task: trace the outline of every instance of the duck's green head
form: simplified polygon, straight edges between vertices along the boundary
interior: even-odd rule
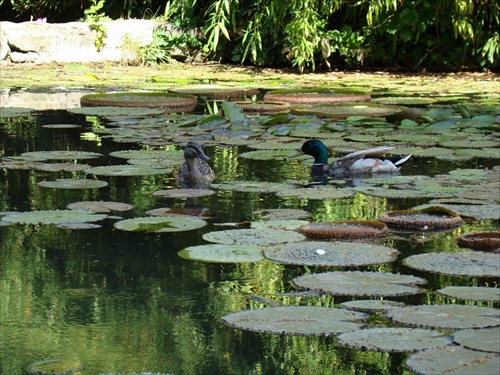
[[[328,150],[324,143],[317,139],[309,139],[302,145],[301,150],[304,154],[310,155],[314,157],[314,164],[328,164]]]

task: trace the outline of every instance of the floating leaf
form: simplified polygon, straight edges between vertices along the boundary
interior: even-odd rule
[[[275,220],[256,221],[252,221],[251,228],[258,229],[262,229],[269,228],[278,229],[295,230],[304,225],[310,223],[304,220],[290,219],[273,219]]]
[[[30,114],[36,110],[30,108],[14,107],[3,107],[2,105],[2,109],[0,112],[0,118],[11,118],[29,115]]]
[[[436,331],[428,329],[410,328],[387,328],[373,328],[344,333],[338,336],[338,343],[343,346],[358,349],[387,352],[409,352],[448,345],[452,344],[453,340],[448,336]]]
[[[296,285],[303,288],[314,290],[318,289],[324,292],[335,295],[378,296],[396,296],[420,293],[420,289],[413,285],[425,284],[426,280],[414,276],[394,274],[391,273],[350,271],[344,272],[337,271],[317,274],[310,274],[298,277],[292,280]]]
[[[341,199],[350,197],[354,195],[355,191],[351,189],[345,188],[340,189],[328,186],[324,186],[305,188],[286,188],[286,189],[282,186],[280,190],[276,192],[278,196],[287,197],[295,197],[305,199],[315,200],[334,199]]]
[[[480,301],[485,301],[500,302],[500,288],[479,287],[459,286],[447,286],[447,287],[437,290],[437,292],[443,295],[461,300]]]
[[[137,116],[147,116],[156,115],[160,114],[165,113],[165,109],[153,108],[124,107],[108,106],[102,107],[90,107],[72,108],[68,109],[68,112],[85,115],[104,116],[128,116],[132,117]]]
[[[271,193],[274,193],[283,189],[284,184],[268,182],[252,181],[226,181],[219,184],[211,184],[210,187],[220,190],[229,190],[243,192]]]
[[[80,201],[82,202],[77,202],[69,204],[66,208],[73,210],[79,210],[90,211],[94,212],[107,213],[113,211],[126,211],[130,210],[134,207],[129,204],[118,202],[94,201]]]
[[[34,363],[30,365],[30,372],[34,374],[66,374],[79,373],[86,368],[85,364],[78,360],[72,360],[66,359],[62,360],[58,358],[53,359],[45,360]]]
[[[385,198],[397,198],[401,199],[412,198],[423,198],[427,196],[427,193],[422,191],[401,189],[385,188],[373,186],[355,186],[354,190],[370,196]]]
[[[388,212],[380,217],[379,220],[387,224],[391,228],[398,228],[418,230],[432,230],[446,228],[455,228],[460,226],[462,222],[462,218],[455,213],[443,207],[436,206],[418,210],[405,210]]]
[[[108,215],[94,213],[86,211],[68,210],[44,210],[40,211],[36,211],[15,213],[4,216],[2,219],[4,221],[21,224],[48,224],[71,223],[78,223],[93,222],[105,219]]]
[[[491,352],[500,353],[500,327],[495,327],[493,328],[460,330],[454,334],[454,341],[468,348],[487,352]]]
[[[299,209],[287,209],[266,209],[254,211],[253,214],[256,215],[262,219],[272,220],[285,219],[299,219],[309,217],[310,213],[307,211]]]
[[[180,257],[185,259],[202,261],[206,262],[223,263],[231,263],[256,262],[264,259],[261,253],[261,247],[253,245],[239,245],[212,244],[208,245],[192,246],[186,248],[178,253]]]
[[[341,221],[329,222],[321,222],[309,223],[297,229],[308,237],[319,238],[350,239],[373,237],[381,236],[386,234],[388,230],[385,224],[377,221],[359,220],[339,220]]]
[[[500,357],[496,354],[480,352],[468,349],[458,346],[445,346],[445,347],[430,349],[413,354],[406,360],[406,366],[411,370],[420,375],[446,374],[465,375],[475,374],[488,375],[498,375],[498,370],[500,367]]]
[[[142,176],[162,174],[169,174],[173,172],[173,169],[167,168],[161,168],[149,166],[133,165],[126,164],[128,165],[114,165],[94,167],[85,170],[86,173],[101,176]]]
[[[168,190],[159,190],[152,193],[153,196],[161,197],[174,198],[189,198],[209,196],[215,194],[215,191],[207,189],[170,189]]]
[[[431,201],[431,203],[418,206],[412,208],[416,210],[432,207],[438,204],[442,207],[449,209],[460,215],[473,217],[478,220],[497,220],[500,216],[500,206],[497,204],[483,204],[488,202],[487,201],[483,202],[476,200],[476,204],[462,204],[450,202],[451,203],[444,203],[437,201]],[[491,194],[489,197],[487,196],[484,198],[491,198]]]
[[[25,159],[33,159],[37,161],[48,160],[79,160],[92,159],[97,158],[103,155],[95,152],[75,151],[34,151],[32,152],[25,152],[20,155]]]
[[[189,216],[181,215],[164,215],[166,216],[148,217],[142,217],[118,221],[114,224],[114,228],[126,231],[137,232],[155,233],[172,232],[186,231],[198,229],[203,227],[207,224],[205,220]]]
[[[340,103],[336,104],[300,105],[290,107],[293,114],[313,114],[319,116],[338,118],[346,118],[352,116],[377,117],[384,117],[398,113],[404,112],[408,108],[403,106],[394,106],[370,103]]]
[[[500,254],[490,253],[478,251],[459,251],[455,252],[433,252],[413,255],[404,259],[403,263],[409,267],[419,270],[428,271],[434,273],[456,276],[473,277],[497,277],[500,273]]]
[[[183,151],[179,150],[123,150],[119,151],[114,151],[108,155],[119,158],[132,159],[170,159],[175,160],[184,161]]]
[[[378,300],[357,300],[345,302],[340,304],[341,307],[346,309],[351,310],[366,312],[385,312],[393,308],[401,307],[406,305],[401,302],[392,301],[388,300],[376,299]]]
[[[236,312],[222,317],[223,322],[235,328],[259,332],[278,334],[313,336],[329,336],[362,328],[361,324],[352,321],[366,318],[366,314],[339,309],[313,306],[283,306],[281,307],[276,307]]]
[[[399,252],[393,249],[387,247],[361,243],[341,242],[331,242],[309,241],[311,242],[290,243],[269,247],[264,249],[264,256],[269,259],[280,263],[297,265],[312,266],[339,266],[350,267],[385,263],[395,261]]]
[[[500,251],[500,231],[487,231],[483,232],[475,232],[467,233],[456,238],[457,244],[461,247],[476,249],[487,251]]]
[[[287,230],[263,228],[264,229],[241,229],[218,231],[208,232],[203,235],[203,239],[210,242],[225,244],[256,245],[269,245],[290,242],[296,242],[304,240],[305,236],[295,232]]]
[[[93,189],[106,187],[109,184],[105,181],[89,179],[58,179],[54,181],[41,181],[36,184],[41,187],[61,189]]]
[[[390,310],[387,315],[392,321],[412,326],[424,327],[442,329],[484,328],[500,325],[500,313],[498,309],[471,305],[457,305],[427,305],[409,306]]]
[[[288,89],[272,90],[267,92],[264,97],[264,100],[269,101],[287,102],[293,104],[331,103],[352,102],[362,102],[369,101],[372,96],[368,93],[357,90],[354,90],[342,88],[332,88],[293,89]]]

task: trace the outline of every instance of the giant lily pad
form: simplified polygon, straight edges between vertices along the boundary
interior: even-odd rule
[[[278,262],[286,264],[314,266],[341,266],[350,267],[385,263],[394,261],[399,253],[398,251],[387,247],[361,243],[339,242],[331,242],[309,241],[311,242],[287,243],[270,247],[264,249],[264,256],[269,259]]]
[[[458,237],[457,237],[456,241],[459,246],[467,248],[478,249],[487,251],[492,250],[500,250],[500,231],[486,231],[484,232],[475,232],[467,233]]]
[[[385,312],[393,308],[404,306],[406,305],[401,302],[394,301],[383,299],[377,299],[375,300],[360,300],[348,301],[340,304],[341,307],[350,310],[360,311],[367,312]]]
[[[408,107],[386,105],[370,103],[339,103],[337,104],[326,104],[312,105],[292,106],[290,111],[294,114],[313,114],[319,116],[338,118],[346,118],[352,116],[379,117],[384,117],[406,111]]]
[[[367,318],[366,314],[339,309],[313,306],[284,306],[261,309],[242,311],[230,314],[222,317],[223,322],[235,328],[259,332],[278,334],[313,336],[329,336],[362,328],[362,324],[353,321]]]
[[[413,354],[407,359],[406,366],[417,374],[424,375],[444,374],[457,375],[459,374],[464,375],[476,374],[487,375],[498,375],[498,370],[500,367],[500,356],[496,354],[476,351],[459,346],[446,346],[444,347],[429,349]]]
[[[48,224],[71,223],[78,223],[93,222],[101,220],[108,216],[104,214],[97,214],[92,212],[77,210],[40,210],[42,211],[23,212],[10,214],[3,217],[2,220],[3,221],[21,224]]]
[[[159,190],[152,193],[153,196],[161,197],[174,198],[191,198],[209,196],[215,194],[215,191],[207,189],[170,189],[168,190]]]
[[[239,229],[208,232],[203,235],[203,239],[210,242],[225,244],[256,245],[269,245],[290,242],[297,242],[306,239],[303,235],[292,231],[280,229],[262,228],[264,229]]]
[[[219,184],[211,184],[210,187],[220,190],[227,190],[243,192],[270,193],[274,193],[279,191],[283,189],[284,185],[278,183],[255,181],[225,181]]]
[[[259,90],[247,88],[240,88],[228,87],[216,85],[204,84],[206,85],[191,85],[183,87],[174,88],[169,90],[170,92],[177,93],[193,95],[201,97],[205,97],[211,99],[240,99],[246,96],[252,96],[257,94]]]
[[[318,289],[326,293],[335,295],[376,296],[399,296],[419,293],[420,289],[414,285],[424,284],[427,282],[423,279],[415,276],[376,272],[359,272],[361,271],[345,272],[338,271],[315,274],[309,274],[292,279],[296,286],[313,290]]]
[[[376,328],[366,329],[343,333],[337,337],[340,345],[358,349],[388,352],[409,352],[448,345],[452,344],[453,340],[449,337],[435,330],[414,328],[387,328]]]
[[[165,109],[155,108],[124,107],[110,106],[105,106],[101,107],[88,107],[72,108],[68,109],[68,112],[85,115],[94,116],[148,116],[161,114],[165,112]]]
[[[255,221],[251,221],[251,228],[258,229],[262,229],[269,228],[278,229],[295,230],[304,225],[309,223],[308,221],[295,219],[273,219],[275,220]]]
[[[250,101],[239,101],[235,103],[240,106],[245,113],[273,114],[280,113],[286,113],[290,111],[290,104],[286,102],[268,101],[262,101],[258,102]]]
[[[258,216],[262,219],[268,220],[289,219],[299,219],[304,218],[310,216],[310,213],[307,211],[299,209],[291,209],[283,208],[281,209],[266,209],[254,211],[253,214]]]
[[[315,200],[334,199],[339,199],[351,197],[355,194],[354,190],[347,188],[336,188],[328,186],[322,186],[306,188],[286,188],[286,186],[282,186],[282,187],[277,193],[278,196],[287,197],[295,197],[305,199]]]
[[[159,233],[168,232],[173,232],[186,231],[198,229],[203,227],[207,224],[205,220],[189,216],[181,215],[164,215],[166,216],[144,217],[122,220],[115,223],[114,227],[121,230],[135,232]]]
[[[54,181],[41,181],[36,184],[41,187],[61,189],[93,189],[106,187],[109,184],[105,181],[89,179],[58,179]]]
[[[500,353],[500,327],[493,327],[495,328],[474,329],[460,330],[454,334],[454,341],[468,348],[488,352],[493,352]]]
[[[435,273],[455,276],[478,277],[498,277],[500,274],[500,254],[490,253],[478,251],[459,251],[457,252],[433,252],[413,255],[408,257],[403,260],[404,264],[412,268]]]
[[[285,102],[294,104],[332,103],[351,102],[362,102],[369,101],[372,96],[368,93],[360,91],[341,88],[315,88],[311,89],[284,89],[268,91],[264,96],[264,100],[269,101]]]
[[[432,230],[446,228],[455,228],[461,225],[462,221],[461,217],[455,213],[442,207],[436,206],[418,210],[405,210],[388,212],[380,217],[379,220],[387,224],[391,228],[402,228],[406,230]]]
[[[37,161],[50,160],[81,160],[92,159],[97,158],[103,155],[95,152],[77,151],[33,151],[31,152],[26,152],[21,154],[21,157],[25,159],[33,159]]]
[[[387,233],[388,230],[385,224],[377,221],[357,220],[343,220],[345,221],[327,222],[318,222],[306,224],[297,230],[309,237],[318,238],[352,239],[374,237],[381,236]]]
[[[183,151],[179,150],[122,150],[116,151],[110,153],[109,155],[117,158],[134,159],[171,159],[176,161],[179,160],[184,161]]]
[[[500,325],[500,312],[498,309],[471,305],[457,305],[427,305],[409,306],[390,310],[387,314],[389,318],[395,322],[412,326],[442,329],[456,329],[492,327]]]
[[[125,165],[114,165],[94,167],[85,170],[86,173],[95,175],[104,176],[141,176],[163,174],[169,174],[173,172],[173,169],[167,168],[161,168],[150,166],[132,165],[129,164]]]
[[[35,110],[31,108],[15,107],[2,107],[2,109],[0,112],[0,118],[11,118],[29,115],[30,114],[35,111]]]
[[[447,287],[437,290],[437,292],[443,295],[461,300],[481,301],[485,301],[500,302],[500,288],[487,287],[483,287],[453,286],[447,286]]]
[[[125,203],[117,202],[93,201],[83,201],[79,202],[68,204],[67,208],[73,210],[80,210],[96,212],[104,213],[108,213],[112,211],[123,211],[132,210],[133,206]]]
[[[240,245],[211,244],[207,245],[191,246],[181,250],[178,254],[180,257],[185,259],[202,261],[206,262],[223,263],[231,263],[254,262],[264,259],[261,253],[261,247],[253,245]]]

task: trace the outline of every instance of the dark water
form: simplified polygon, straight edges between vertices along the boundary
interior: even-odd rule
[[[189,204],[212,211],[213,219],[206,228],[190,232],[155,234],[130,233],[113,229],[113,220],[105,221],[102,228],[89,230],[71,230],[47,226],[29,226],[13,225],[1,227],[0,287],[1,305],[0,366],[2,375],[24,374],[34,362],[57,358],[67,362],[67,369],[86,364],[81,374],[148,372],[182,374],[406,374],[403,364],[406,354],[368,352],[338,347],[334,337],[309,337],[270,335],[236,330],[221,323],[221,316],[235,311],[268,306],[250,299],[248,295],[272,297],[275,293],[294,291],[289,280],[307,272],[330,270],[282,265],[266,261],[240,264],[217,264],[183,260],[176,253],[186,247],[205,243],[202,234],[219,228],[216,223],[251,221],[255,210],[277,208],[298,208],[310,211],[315,222],[343,219],[375,219],[385,211],[408,208],[427,201],[351,197],[347,199],[316,201],[278,197],[273,194],[228,192],[224,191]],[[116,201],[133,204],[135,209],[119,214],[124,218],[142,216],[146,210],[161,207],[184,207],[187,199],[154,198],[153,191],[177,186],[171,176],[122,177],[99,177],[109,182],[107,188],[90,190],[68,190],[40,188],[35,183],[40,181],[84,176],[81,172],[47,172],[20,170],[0,170],[0,211],[20,211],[64,209],[69,203],[86,200]],[[36,112],[33,119],[6,120],[0,125],[1,151],[5,157],[28,151],[49,150],[71,150],[94,151],[107,155],[111,151],[140,148],[135,144],[116,143],[104,138],[99,142],[87,134],[93,131],[85,117],[61,111]],[[308,179],[308,166],[285,161],[259,162],[237,157],[247,148],[241,147],[206,147],[205,151],[211,159],[219,182],[230,180],[284,181],[288,179]],[[405,238],[388,240],[384,243],[401,251],[400,259],[411,254],[456,247],[454,239],[457,231],[428,236],[428,240],[415,243]],[[411,270],[397,262],[387,265],[356,268],[360,270],[380,270],[426,277],[428,289],[435,290],[447,285],[485,285],[492,280],[443,277]],[[283,303],[331,306],[353,298],[324,296],[280,299]],[[438,298],[435,294],[427,293],[392,299],[409,303],[427,303]],[[426,164],[426,174],[439,173],[456,168],[457,164]],[[75,123],[83,126],[77,129],[47,129],[40,126],[53,123]],[[404,174],[416,174],[422,166],[408,165]],[[124,162],[111,157],[97,160],[100,164]],[[477,228],[493,226],[490,222],[474,223]],[[372,322],[386,322],[382,316],[373,315]],[[97,165],[94,159],[88,164]]]

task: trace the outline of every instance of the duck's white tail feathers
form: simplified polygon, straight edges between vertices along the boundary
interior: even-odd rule
[[[400,159],[394,163],[396,166],[401,165],[407,161],[412,155],[413,154],[410,154],[404,157],[405,158]]]

